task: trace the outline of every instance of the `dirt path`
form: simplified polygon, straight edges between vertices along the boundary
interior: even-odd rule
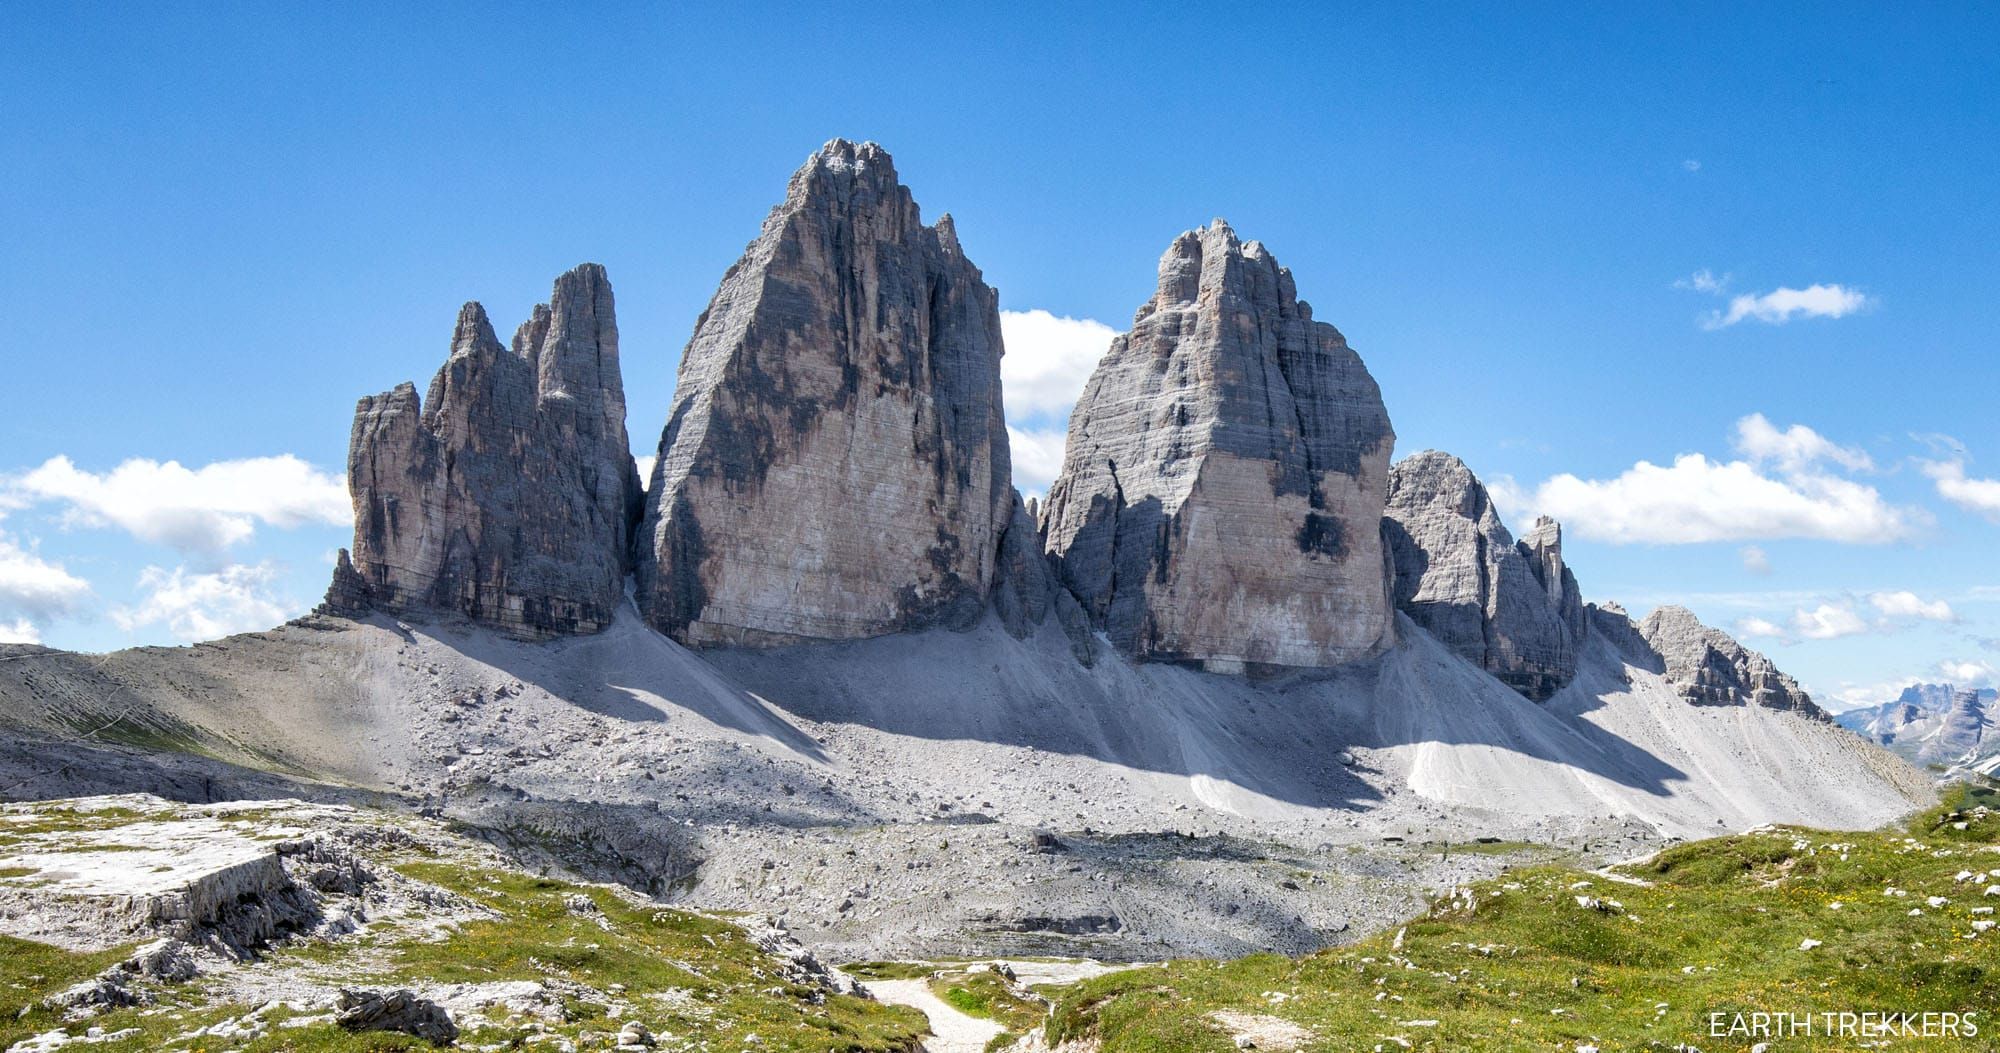
[[[933,994],[924,979],[864,981],[866,986],[881,1002],[909,1006],[923,1012],[929,1020],[933,1037],[924,1042],[926,1053],[983,1053],[988,1042],[1004,1029],[997,1022],[973,1017],[956,1009]]]

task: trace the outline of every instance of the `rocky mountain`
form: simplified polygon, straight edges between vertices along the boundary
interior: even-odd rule
[[[1994,688],[1961,689],[1946,683],[1920,683],[1905,687],[1894,700],[1875,706],[1860,708],[1840,714],[1835,721],[1866,739],[1912,761],[1977,770],[2000,754],[2000,735],[1991,730],[2000,696]]]
[[[456,612],[512,634],[536,637],[599,631],[622,601],[640,489],[629,447],[612,291],[603,267],[587,263],[557,278],[549,304],[538,305],[507,346],[500,343],[481,304],[468,302],[460,312],[448,359],[421,400],[411,383],[359,401],[351,434],[348,474],[356,521],[353,551],[341,554],[327,606],[337,611]]]
[[[966,627],[981,616],[993,588],[999,543],[1012,518],[1014,500],[999,378],[1002,341],[995,292],[963,253],[949,215],[929,227],[880,146],[835,140],[810,157],[741,259],[729,269],[688,344],[648,493],[637,559],[639,601],[650,623],[684,643],[761,645],[809,639],[851,639],[936,626]]]
[[[1177,237],[1160,261],[1157,291],[1101,359],[1071,418],[1063,469],[1050,490],[1044,516],[1047,550],[1057,561],[1061,579],[1118,648],[1134,657],[1199,661],[1222,671],[1256,665],[1324,668],[1376,654],[1395,640],[1379,527],[1394,436],[1376,384],[1354,350],[1297,295],[1293,278],[1259,242],[1243,242],[1225,222]]]
[[[1990,701],[1973,688],[1954,691],[1949,707],[1938,718],[1936,728],[1922,737],[1917,759],[1924,763],[1958,764],[1976,762],[1988,753],[2000,748],[2000,743],[1993,742],[1995,722]]]
[[[1667,678],[1675,684],[1683,700],[1696,705],[1753,706],[1792,711],[1820,721],[1830,720],[1793,679],[1779,671],[1763,654],[1747,649],[1723,632],[1702,624],[1692,612],[1681,606],[1669,605],[1658,607],[1636,627],[1636,636],[1657,659]],[[1623,612],[1611,604],[1599,610],[1595,624],[1623,618]]]
[[[1461,460],[1448,454],[1427,450],[1395,464],[1390,471],[1383,532],[1392,560],[1395,604],[1452,650],[1534,701],[1545,699],[1574,678],[1579,646],[1588,627],[1575,579],[1562,560],[1560,526],[1545,517],[1517,544],[1500,521],[1485,488]]]
[[[1671,606],[1636,624],[1614,605],[1584,606],[1553,521],[1512,537],[1474,474],[1451,456],[1426,452],[1389,469],[1394,436],[1375,381],[1336,329],[1317,321],[1276,259],[1220,222],[1177,238],[1161,262],[1156,293],[1102,360],[1072,418],[1067,461],[1044,507],[1013,491],[999,383],[998,297],[963,254],[948,218],[928,227],[881,148],[835,140],[810,158],[696,325],[643,507],[627,445],[610,288],[600,267],[579,267],[504,347],[475,303],[463,311],[450,358],[422,400],[410,384],[361,402],[349,460],[358,527],[321,612],[262,634],[95,656],[0,644],[0,798],[147,791],[190,802],[242,797],[362,800],[446,817],[538,867],[560,866],[701,909],[770,912],[818,946],[854,958],[1013,953],[1122,957],[1316,950],[1427,906],[1425,895],[1559,852],[1608,862],[1678,838],[1772,822],[1871,827],[1925,799],[1928,777],[1837,727],[1764,658]],[[1455,850],[1494,837],[1541,847]]]

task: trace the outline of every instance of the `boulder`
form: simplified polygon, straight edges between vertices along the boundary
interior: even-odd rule
[[[388,991],[341,989],[335,1003],[335,1023],[343,1029],[352,1032],[385,1031],[409,1034],[437,1045],[450,1045],[456,1042],[459,1032],[448,1011],[433,1002],[420,998],[408,989]]]
[[[1224,672],[1257,666],[1326,667],[1373,655],[1394,641],[1379,526],[1394,435],[1376,383],[1340,333],[1297,297],[1293,278],[1259,242],[1242,242],[1224,221],[1177,238],[1161,259],[1157,291],[1102,358],[1071,417],[1064,464],[1043,511],[1047,550],[1057,558],[1060,576],[1092,619],[1124,652],[1144,658],[1194,661]]]

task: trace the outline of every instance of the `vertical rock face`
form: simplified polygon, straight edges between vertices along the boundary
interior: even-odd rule
[[[359,401],[349,451],[349,485],[357,517],[351,561],[344,552],[328,597],[329,609],[448,610],[525,637],[594,632],[607,624],[621,601],[640,492],[624,424],[625,412],[612,293],[602,266],[586,264],[558,278],[549,304],[538,306],[507,347],[499,342],[481,305],[469,302],[460,313],[449,356],[421,401],[411,383]]]
[[[807,161],[740,261],[728,271],[688,345],[648,494],[637,560],[641,604],[653,625],[688,644],[771,644],[803,639],[856,638],[977,620],[993,586],[996,548],[1014,507],[999,377],[1002,344],[996,294],[961,250],[949,217],[928,228],[885,151],[836,139]]]
[[[1950,763],[1974,760],[1990,746],[1993,724],[1985,701],[1978,690],[1965,689],[1955,691],[1937,729],[1926,738],[1917,759],[1922,763]]]
[[[1725,633],[1702,624],[1691,611],[1678,606],[1662,606],[1638,625],[1639,635],[1662,660],[1666,676],[1678,686],[1684,699],[1697,705],[1754,705],[1793,711],[1822,720],[1829,719],[1791,677],[1781,673],[1764,655],[1747,649]]]
[[[1518,545],[1501,522],[1483,485],[1459,458],[1429,450],[1399,462],[1391,469],[1383,529],[1394,567],[1394,595],[1397,606],[1453,650],[1532,700],[1544,700],[1573,679],[1586,623],[1576,582],[1562,561],[1560,526],[1544,517]]]
[[[1258,242],[1243,243],[1221,220],[1177,238],[1160,262],[1158,290],[1102,358],[1071,418],[1063,470],[1051,489],[1042,518],[1064,582],[1119,648],[1141,657],[1201,661],[1225,670],[1253,664],[1322,668],[1374,654],[1394,639],[1379,526],[1394,435],[1376,383],[1336,328],[1313,320],[1310,305],[1298,299],[1291,275]]]

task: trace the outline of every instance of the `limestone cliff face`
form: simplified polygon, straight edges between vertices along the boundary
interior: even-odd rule
[[[1577,584],[1562,560],[1560,526],[1545,517],[1517,544],[1499,519],[1485,488],[1462,461],[1448,454],[1425,450],[1391,468],[1384,531],[1394,566],[1394,595],[1398,606],[1453,650],[1534,701],[1545,699],[1575,678],[1578,649],[1587,627]]]
[[[929,227],[879,146],[835,140],[809,159],[742,258],[728,271],[688,344],[648,493],[636,564],[641,605],[650,623],[686,643],[767,645],[803,639],[849,639],[936,626],[965,626],[981,616],[993,587],[997,547],[1014,511],[999,375],[1002,346],[996,295],[962,251],[948,216]]]
[[[1937,728],[1925,741],[1917,759],[1924,763],[1970,762],[1991,748],[1994,723],[1987,702],[1977,689],[1962,689],[1954,692]]]
[[[1394,639],[1379,527],[1394,436],[1376,384],[1336,328],[1314,320],[1288,272],[1258,242],[1245,243],[1221,220],[1178,237],[1160,262],[1158,290],[1102,358],[1071,418],[1064,466],[1043,511],[1047,550],[1058,558],[1062,580],[1119,648],[1140,657],[1201,661],[1223,670],[1252,664],[1327,667],[1375,654]]]
[[[1702,624],[1691,611],[1679,606],[1661,606],[1636,627],[1639,636],[1660,659],[1667,677],[1677,685],[1688,702],[1703,705],[1755,705],[1798,712],[1820,720],[1829,719],[1792,678],[1778,670],[1764,655],[1745,648],[1727,634]]]
[[[348,472],[357,523],[352,556],[343,553],[328,599],[329,609],[456,612],[515,634],[534,637],[593,632],[606,625],[621,602],[640,490],[628,443],[612,291],[602,266],[586,264],[557,279],[549,304],[538,306],[507,347],[499,342],[481,305],[469,302],[461,311],[447,361],[421,400],[411,383],[359,401],[351,437]]]

